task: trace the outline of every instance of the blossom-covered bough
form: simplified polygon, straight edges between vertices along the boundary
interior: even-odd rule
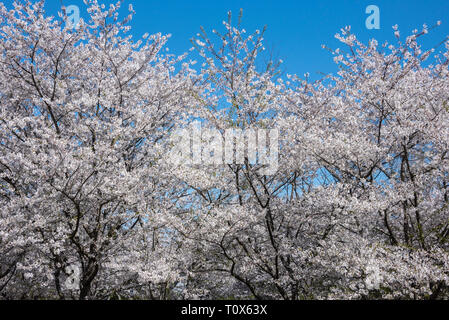
[[[246,34],[239,21],[235,27],[230,15],[222,31],[214,29],[212,37],[203,29],[192,42],[200,63],[161,53],[169,37],[157,34],[134,41],[129,32],[133,9],[123,21],[118,19],[119,4],[106,8],[93,0],[86,1],[90,21],[81,20],[76,30],[66,27],[64,13],[59,19],[45,16],[42,2],[17,1],[11,10],[0,3],[0,298],[107,299],[119,298],[150,299],[220,298],[271,299],[443,299],[449,298],[449,69],[449,42],[439,44],[445,51],[434,58],[433,50],[423,51],[417,41],[429,31],[427,27],[402,40],[396,26],[397,45],[359,42],[347,27],[338,36],[346,49],[331,50],[340,72],[315,82],[280,73],[280,63],[264,61],[263,31]],[[241,131],[245,147],[244,133],[259,129],[277,129],[279,141],[268,141],[268,149],[279,147],[276,171],[267,173],[262,163],[252,161],[246,152],[243,162],[187,165],[169,161],[173,133],[192,124],[224,135],[229,128]]]

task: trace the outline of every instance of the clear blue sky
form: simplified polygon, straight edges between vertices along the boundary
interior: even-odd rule
[[[334,48],[341,46],[333,36],[345,25],[351,25],[352,31],[364,40],[375,38],[381,42],[385,40],[394,41],[392,26],[398,23],[402,36],[409,35],[412,29],[421,29],[423,23],[433,25],[440,19],[443,24],[428,35],[423,43],[429,47],[437,44],[449,34],[449,0],[308,0],[226,0],[222,1],[210,0],[125,0],[123,8],[125,13],[129,3],[133,4],[136,14],[132,23],[135,35],[158,32],[173,34],[168,44],[171,53],[179,54],[187,51],[191,46],[189,39],[198,32],[201,25],[208,31],[222,28],[222,21],[226,19],[226,14],[230,9],[237,18],[239,9],[244,8],[243,25],[248,32],[267,25],[268,29],[265,38],[265,46],[274,52],[275,56],[284,60],[283,68],[288,73],[302,75],[308,71],[312,76],[319,71],[325,73],[334,72],[335,68],[330,54],[320,47],[322,43]],[[372,4],[380,7],[380,30],[368,30],[365,26],[365,21],[368,16],[365,12],[366,7]],[[55,14],[62,4],[60,0],[47,0],[48,13]],[[82,0],[62,0],[65,5],[78,5],[81,10],[81,16],[86,17],[85,7]],[[117,2],[109,0],[99,1],[106,4]],[[5,0],[5,4],[10,4],[13,0]]]

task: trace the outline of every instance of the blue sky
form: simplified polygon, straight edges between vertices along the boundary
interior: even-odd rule
[[[433,25],[440,19],[443,24],[427,36],[423,44],[429,47],[436,45],[449,34],[449,0],[320,0],[242,0],[238,1],[232,0],[221,1],[211,0],[125,0],[123,10],[127,10],[128,4],[132,3],[137,13],[132,23],[133,29],[136,36],[149,32],[171,33],[172,37],[168,44],[171,53],[180,54],[187,51],[191,46],[189,39],[197,33],[202,25],[207,31],[222,28],[222,21],[226,19],[226,14],[230,9],[237,18],[240,7],[244,9],[243,26],[249,32],[267,25],[268,29],[265,38],[265,46],[274,52],[275,56],[284,61],[283,69],[288,73],[302,75],[308,71],[312,77],[320,77],[317,72],[330,73],[336,70],[331,57],[327,51],[321,48],[322,43],[334,48],[342,45],[333,36],[344,26],[351,25],[352,31],[364,40],[375,38],[380,42],[387,40],[394,41],[392,26],[398,23],[402,36],[406,36],[415,28],[420,30],[423,23]],[[368,30],[365,26],[365,21],[368,16],[365,12],[367,5],[377,5],[380,10],[380,30]],[[82,0],[46,0],[49,14],[55,14],[61,5],[78,5],[81,10],[81,16],[86,17],[85,7]],[[106,4],[117,2],[109,0],[99,0]],[[10,4],[13,0],[5,0],[5,4]]]

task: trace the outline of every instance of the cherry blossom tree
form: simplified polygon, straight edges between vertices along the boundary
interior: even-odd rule
[[[326,201],[333,209],[326,214],[332,215],[331,230],[325,238],[324,248],[332,248],[331,260],[351,262],[337,265],[342,285],[332,289],[338,296],[347,294],[351,297],[412,298],[447,298],[448,261],[447,248],[448,186],[447,129],[448,117],[447,100],[448,53],[435,57],[435,64],[425,63],[434,50],[423,51],[417,40],[429,32],[427,26],[402,40],[395,25],[396,46],[386,43],[381,46],[374,40],[364,46],[346,27],[337,38],[347,45],[348,52],[334,51],[336,63],[341,67],[338,75],[329,79],[332,84],[315,90],[312,97],[297,92],[301,107],[314,115],[307,122],[309,129],[297,134],[297,147],[310,146],[307,151],[317,162],[322,173],[320,187],[324,186],[329,194]],[[378,269],[377,285],[373,288],[367,280],[370,268]],[[327,257],[329,249],[323,249]]]
[[[160,54],[169,37],[158,34],[135,41],[129,34],[129,25],[133,12],[121,22],[118,17],[119,2],[108,9],[94,1],[87,1],[90,22],[81,20],[77,31],[65,27],[64,20],[46,17],[43,10],[44,2],[15,2],[12,10],[0,5],[1,32],[1,77],[0,154],[2,217],[1,241],[2,245],[2,275],[5,267],[7,285],[4,289],[15,297],[32,298],[37,295],[65,298],[73,296],[83,299],[105,292],[109,294],[134,277],[135,271],[122,276],[121,272],[128,267],[121,261],[128,251],[136,250],[130,257],[153,259],[165,258],[155,250],[141,249],[134,229],[139,228],[140,241],[145,241],[150,234],[156,237],[162,226],[151,218],[168,210],[164,200],[170,187],[170,179],[165,178],[166,168],[160,165],[163,141],[178,117],[181,109],[190,104],[187,89],[193,84],[189,64],[182,64],[178,73],[173,71],[183,58]],[[79,289],[65,290],[66,267],[74,265],[80,269]],[[134,241],[134,249],[129,249],[130,241]],[[103,277],[108,281],[98,282]]]

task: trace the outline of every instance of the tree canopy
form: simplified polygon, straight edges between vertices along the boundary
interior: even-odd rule
[[[94,0],[87,0],[89,21],[80,20],[77,29],[69,28],[64,10],[57,18],[45,15],[44,2],[17,1],[11,10],[0,3],[0,299],[221,299],[448,299],[449,288],[449,42],[443,41],[443,54],[421,48],[418,40],[429,32],[427,26],[404,39],[396,29],[397,43],[360,42],[348,26],[336,36],[342,43],[342,49],[329,49],[340,71],[316,81],[280,72],[279,61],[269,61],[261,66],[264,29],[249,33],[230,15],[222,30],[203,30],[191,41],[199,61],[193,61],[188,53],[178,57],[164,52],[169,37],[161,34],[145,35],[136,41],[130,34],[133,9],[129,7],[129,16],[119,20],[120,2],[107,8]],[[242,161],[203,164],[170,161],[177,132],[201,132],[203,145],[222,144],[228,130],[241,133]],[[257,131],[257,158],[262,157],[261,141],[277,156],[275,170],[266,171],[266,163],[251,160],[249,135]],[[277,130],[277,134],[264,138],[262,130]],[[207,129],[219,137],[206,136]]]

